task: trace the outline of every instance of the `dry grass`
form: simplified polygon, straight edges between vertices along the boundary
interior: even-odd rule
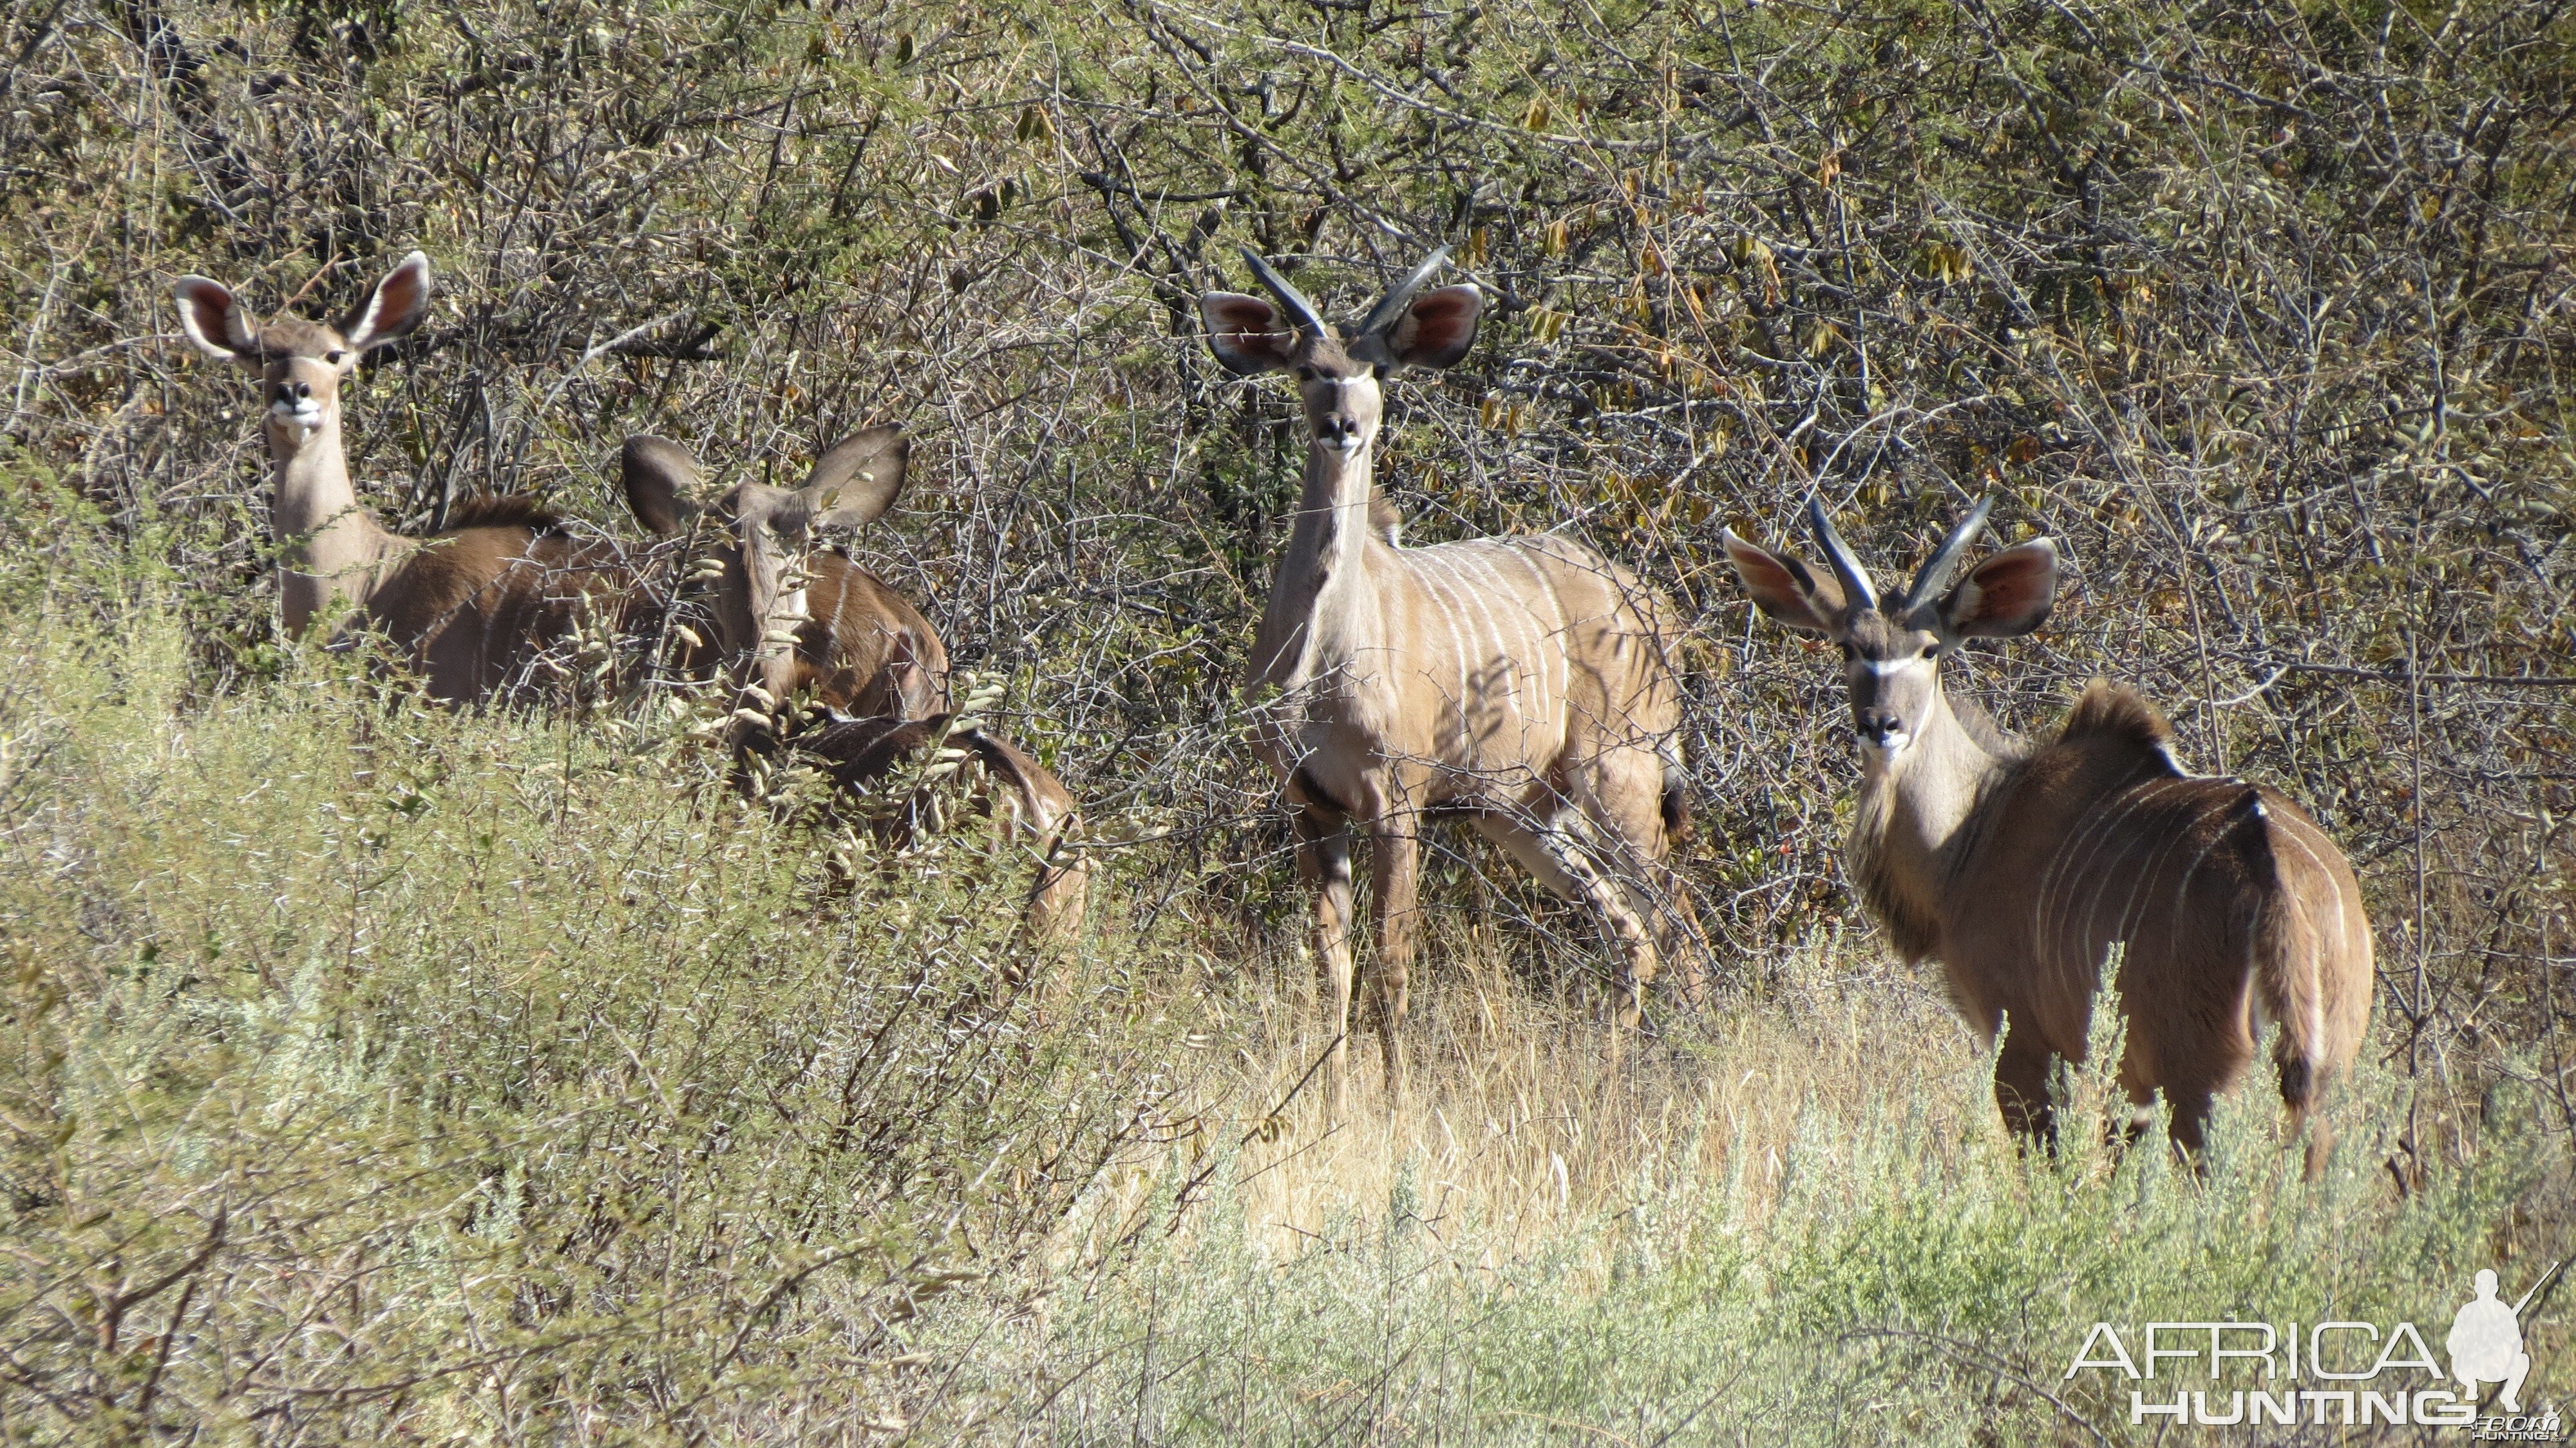
[[[2573,12],[2533,0],[2397,6],[1608,4],[751,3],[40,0],[0,15],[0,658],[0,844],[0,1440],[37,1441],[1668,1441],[2088,1442],[2119,1405],[2039,1396],[2083,1323],[2227,1312],[2432,1319],[2478,1264],[2521,1274],[2569,1245],[2576,807],[2564,684],[2576,595],[2566,419]],[[2078,567],[2049,633],[1953,665],[2008,724],[2039,729],[2094,672],[2134,679],[2173,709],[2192,763],[2281,784],[2348,846],[2383,934],[2380,1020],[2329,1181],[2297,1186],[2260,1092],[2230,1109],[2209,1183],[2179,1179],[2156,1152],[2026,1162],[2000,1137],[1973,1048],[1928,986],[1885,963],[1835,864],[1848,775],[1828,666],[1749,619],[1715,546],[1720,527],[1783,533],[1819,487],[1888,567],[1985,490],[2008,532],[2053,532]],[[744,476],[779,475],[847,427],[899,420],[919,438],[917,490],[856,545],[1007,698],[993,715],[1082,795],[1102,862],[1091,935],[1035,1000],[1008,991],[1010,867],[957,840],[827,899],[825,847],[731,798],[698,730],[712,705],[451,718],[275,635],[271,545],[244,385],[170,345],[169,279],[196,270],[323,312],[414,245],[438,265],[437,316],[353,386],[353,469],[369,505],[412,527],[475,491],[536,490],[592,527],[630,534],[603,465],[627,431],[662,431]],[[1398,382],[1382,464],[1412,540],[1564,528],[1641,569],[1690,613],[1691,850],[1725,990],[1612,1070],[1585,998],[1599,958],[1588,927],[1465,857],[1435,867],[1411,1101],[1387,1111],[1365,1066],[1345,1114],[1299,1080],[1322,1047],[1272,787],[1245,752],[1233,688],[1298,468],[1285,389],[1217,377],[1187,306],[1257,244],[1330,304],[1446,241],[1495,302],[1477,351],[1442,383]]]

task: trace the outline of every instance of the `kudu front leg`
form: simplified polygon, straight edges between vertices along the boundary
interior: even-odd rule
[[[1404,812],[1383,817],[1373,828],[1373,903],[1377,940],[1375,991],[1379,1007],[1389,1109],[1402,1100],[1406,1076],[1401,1029],[1409,1004],[1409,973],[1417,915],[1420,858],[1418,817]]]
[[[1346,1109],[1348,1096],[1347,1047],[1355,966],[1348,935],[1353,915],[1353,884],[1350,859],[1350,831],[1339,816],[1325,817],[1312,810],[1300,810],[1295,817],[1299,871],[1315,891],[1314,915],[1315,947],[1329,980],[1332,1004],[1329,1023],[1334,1033],[1325,1064],[1336,1114]]]

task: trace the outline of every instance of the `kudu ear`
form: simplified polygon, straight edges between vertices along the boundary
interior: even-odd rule
[[[1814,575],[1795,555],[1774,554],[1725,529],[1721,540],[1741,583],[1763,613],[1794,629],[1833,637],[1839,632],[1845,613],[1845,601],[1837,584]]]
[[[175,283],[175,294],[182,330],[192,344],[202,353],[213,358],[258,366],[256,332],[234,295],[220,283],[200,275],[186,275]]]
[[[896,427],[884,426],[853,434],[830,447],[819,459],[795,497],[810,516],[809,526],[855,528],[871,522],[889,509],[905,483],[910,440]]]
[[[1940,630],[1956,637],[2008,638],[2026,634],[2038,628],[2052,612],[2059,563],[2053,540],[2042,538],[2015,546],[1987,558],[1970,571],[1936,606]]]
[[[1259,297],[1227,292],[1212,292],[1202,295],[1200,306],[1210,348],[1220,364],[1237,376],[1287,368],[1299,343],[1298,334],[1272,303]]]
[[[657,536],[670,537],[682,531],[701,507],[692,497],[701,475],[700,464],[688,450],[675,443],[649,435],[635,435],[625,440],[621,454],[621,482],[630,510],[642,525]]]
[[[412,331],[426,317],[431,287],[430,263],[424,252],[415,250],[371,288],[366,297],[342,319],[338,328],[352,352],[364,352],[394,341]]]
[[[1481,314],[1482,296],[1472,285],[1456,285],[1431,290],[1414,299],[1402,317],[1385,333],[1384,346],[1389,360],[1402,365],[1445,369],[1454,365],[1473,347]]]

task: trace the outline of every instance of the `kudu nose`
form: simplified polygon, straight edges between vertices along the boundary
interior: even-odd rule
[[[1355,418],[1344,415],[1328,415],[1317,423],[1318,438],[1330,446],[1346,446],[1356,442],[1360,428]]]
[[[1892,710],[1883,707],[1869,706],[1856,710],[1856,727],[1863,740],[1869,743],[1883,745],[1907,732],[1902,718]]]

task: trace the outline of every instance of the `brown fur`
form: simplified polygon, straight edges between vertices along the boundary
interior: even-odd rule
[[[2308,816],[2276,791],[2238,779],[2189,776],[2173,757],[2171,724],[2136,690],[2095,679],[2051,739],[2034,747],[2010,738],[1940,686],[1939,654],[1968,638],[2026,634],[2048,615],[2055,586],[2055,544],[2037,539],[1989,557],[1937,599],[1901,595],[1858,609],[1801,562],[1726,534],[1737,576],[1772,618],[1840,642],[1866,769],[1846,851],[1851,879],[1901,956],[1941,961],[1957,1008],[1998,1050],[1994,1091],[2008,1123],[2039,1138],[2054,1135],[2049,1083],[2056,1063],[2086,1058],[2094,999],[2116,954],[2115,991],[2127,1031],[2117,1076],[2138,1107],[2165,1096],[2177,1146],[2198,1150],[2214,1095],[2239,1082],[2267,1028],[2277,1027],[2273,1065],[2293,1129],[2311,1120],[2324,1087],[2351,1064],[2366,1028],[2375,982],[2372,931],[2349,863]],[[2321,1170],[2332,1136],[2316,1119],[2307,1150],[2310,1174]],[[1981,507],[1942,550],[1949,559],[1983,523]],[[1816,528],[1831,552],[1841,546],[1818,511]]]
[[[822,767],[840,794],[855,802],[869,797],[885,778],[917,762],[934,743],[965,751],[972,768],[963,780],[977,811],[997,821],[1001,838],[1044,861],[1023,910],[1027,938],[1041,946],[1065,943],[1078,934],[1085,914],[1089,861],[1061,851],[1064,841],[1080,826],[1078,802],[1053,774],[1007,740],[976,727],[951,729],[945,713],[922,719],[869,718],[837,721],[795,736],[787,747]],[[882,801],[879,808],[863,811],[873,835],[889,849],[911,845],[938,786],[925,783],[906,799]]]
[[[1281,779],[1295,820],[1300,873],[1316,890],[1315,937],[1333,993],[1331,1065],[1339,1098],[1355,973],[1350,847],[1355,826],[1371,839],[1381,1043],[1389,1085],[1403,1087],[1402,1035],[1418,912],[1420,833],[1426,817],[1462,813],[1556,894],[1589,904],[1621,958],[1611,1012],[1621,1025],[1636,1025],[1662,953],[1679,954],[1694,994],[1706,941],[1666,859],[1672,837],[1686,822],[1673,753],[1681,696],[1666,644],[1677,635],[1670,606],[1655,589],[1584,545],[1556,535],[1470,540],[1419,549],[1397,547],[1399,519],[1373,484],[1373,449],[1382,417],[1381,366],[1451,366],[1472,345],[1477,293],[1457,286],[1416,297],[1389,331],[1339,333],[1290,324],[1268,301],[1217,292],[1201,298],[1211,349],[1230,371],[1288,370],[1298,378],[1311,440],[1298,513],[1273,581],[1245,680],[1260,705],[1255,746]]]
[[[950,659],[937,632],[908,600],[844,555],[820,551],[808,558],[807,604],[811,616],[796,628],[796,687],[825,704],[856,715],[922,719],[946,711]]]
[[[1976,830],[1965,833],[1933,951],[1944,961],[1963,1012],[1987,1034],[2006,1033],[1996,1083],[2006,1114],[2028,1130],[2048,1127],[2046,1081],[2051,1059],[2084,1060],[2093,992],[2114,946],[2123,954],[2116,986],[2128,1029],[2119,1078],[2136,1102],[2164,1093],[2178,1144],[2197,1149],[2212,1096],[2233,1086],[2252,1059],[2264,1020],[2278,1025],[2275,1064],[2294,1123],[2310,1114],[2318,1089],[2348,1066],[2366,1026],[2374,983],[2372,940],[2357,881],[2343,857],[2304,812],[2276,791],[2240,780],[2186,776],[2170,756],[2171,726],[2135,691],[2096,680],[2053,742],[2033,752],[1987,795]],[[2320,1123],[2311,1145],[2319,1163],[2329,1137]]]
[[[454,534],[480,528],[520,528],[535,532],[561,532],[564,525],[564,517],[532,494],[478,496],[453,506],[440,535]]]
[[[426,539],[394,565],[360,613],[359,623],[382,631],[425,680],[432,696],[456,704],[494,697],[531,697],[568,678],[568,670],[545,666],[585,618],[603,619],[615,634],[643,607],[651,590],[643,557],[606,540],[578,540],[561,531],[556,516],[525,498],[487,500],[461,509],[459,525]]]

